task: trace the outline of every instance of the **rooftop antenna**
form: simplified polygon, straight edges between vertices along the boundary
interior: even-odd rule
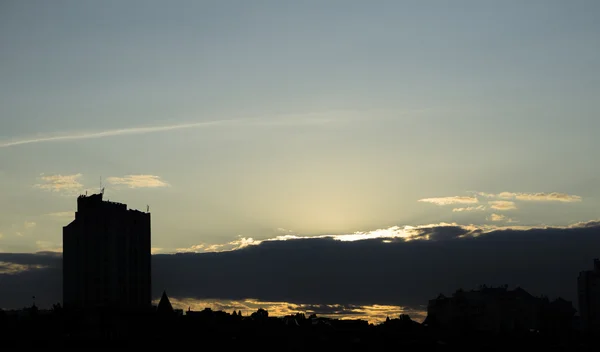
[[[147,205],[147,213],[149,213],[149,205]]]
[[[100,176],[100,192],[103,196],[104,192],[104,188],[102,182],[102,176]]]

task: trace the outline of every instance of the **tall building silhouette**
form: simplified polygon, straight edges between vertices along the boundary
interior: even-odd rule
[[[578,278],[578,295],[579,311],[584,329],[589,332],[600,333],[600,259],[596,258],[594,262],[593,270],[580,271]]]
[[[151,307],[151,213],[127,209],[127,205],[103,200],[103,192],[89,196],[81,194],[77,199],[77,208],[74,221],[63,228],[63,304],[65,308],[74,311],[90,312],[107,309],[123,311],[143,310]]]

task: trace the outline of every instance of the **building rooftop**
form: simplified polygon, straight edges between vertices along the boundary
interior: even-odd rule
[[[144,212],[136,209],[127,209],[127,204],[103,199],[105,193],[101,192],[96,194],[86,195],[79,195],[77,199],[78,211],[84,211],[93,209],[104,208],[104,209],[109,208],[122,211],[127,210],[133,212],[144,213],[148,213],[148,211]]]

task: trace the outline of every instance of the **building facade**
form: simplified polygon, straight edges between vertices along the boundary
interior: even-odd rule
[[[77,209],[74,220],[63,228],[63,306],[68,310],[87,312],[105,309],[135,311],[151,308],[151,218],[150,213],[127,209],[127,204],[103,201],[103,192],[89,196],[83,194],[77,198]]]
[[[580,272],[578,278],[578,293],[579,313],[581,317],[582,325],[586,331],[594,333],[600,333],[600,259],[594,259],[594,263],[593,270],[589,270]]]

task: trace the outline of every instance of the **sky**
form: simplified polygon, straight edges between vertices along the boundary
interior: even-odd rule
[[[349,240],[390,236],[406,238],[414,228],[447,224],[489,229],[563,227],[598,219],[600,204],[600,165],[597,161],[600,124],[600,30],[598,1],[511,0],[433,1],[168,1],[1,1],[0,5],[0,253],[61,252],[62,228],[74,218],[77,195],[105,188],[105,198],[152,212],[152,245],[154,253],[207,252],[246,247],[266,240],[318,236]]]

